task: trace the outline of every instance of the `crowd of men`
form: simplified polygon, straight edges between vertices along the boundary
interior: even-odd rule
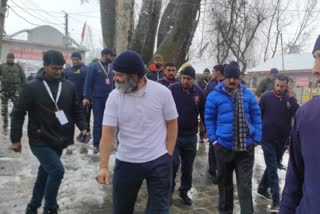
[[[15,103],[11,115],[11,149],[17,152],[21,152],[22,129],[26,113],[28,113],[28,134],[31,151],[40,163],[31,198],[26,210],[26,214],[36,214],[44,199],[44,214],[58,214],[57,194],[65,172],[60,158],[64,149],[74,141],[74,132],[76,124],[86,144],[90,138],[90,111],[93,110],[93,137],[94,153],[100,153],[100,166],[96,178],[99,184],[109,184],[109,161],[113,142],[118,143],[112,186],[113,214],[133,214],[138,193],[143,181],[146,180],[148,192],[148,201],[145,209],[147,214],[168,213],[174,192],[177,172],[181,169],[179,196],[186,205],[192,205],[192,199],[187,195],[192,186],[193,166],[197,151],[197,143],[209,141],[208,172],[212,177],[212,183],[218,185],[219,193],[218,209],[220,213],[233,214],[234,201],[233,174],[235,171],[241,214],[254,214],[252,195],[252,181],[255,151],[255,146],[262,145],[266,167],[258,187],[258,194],[272,202],[270,211],[284,213],[317,213],[317,195],[320,191],[317,179],[319,163],[313,160],[317,155],[315,148],[320,147],[312,137],[312,128],[318,124],[316,107],[320,98],[316,98],[299,109],[292,85],[293,80],[279,73],[276,68],[272,68],[268,77],[261,82],[256,91],[256,96],[247,88],[238,64],[234,61],[224,65],[215,65],[211,73],[209,69],[204,70],[202,78],[197,81],[195,69],[191,66],[184,66],[177,77],[177,66],[173,63],[163,63],[163,57],[157,54],[148,69],[139,54],[133,51],[126,51],[117,56],[108,48],[101,50],[101,59],[87,66],[82,63],[82,55],[78,52],[72,53],[72,66],[64,69],[65,60],[61,52],[54,50],[46,51],[43,56],[43,66],[35,77],[25,83],[25,76],[20,66],[14,63],[12,54],[8,54],[7,62],[0,66],[3,126],[8,127],[8,99]],[[288,144],[291,131],[290,158],[283,198],[281,202],[277,169],[285,169],[281,161]],[[318,39],[313,52],[317,63],[313,73],[320,74],[320,39]],[[298,112],[292,129],[294,115]],[[199,141],[197,136],[200,127]]]

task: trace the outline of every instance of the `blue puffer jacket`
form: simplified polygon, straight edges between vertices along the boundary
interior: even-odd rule
[[[223,82],[216,86],[214,91],[209,94],[206,101],[205,112],[205,121],[207,133],[210,143],[212,143],[216,141],[225,148],[232,149],[233,143],[233,110],[234,106],[230,96],[223,90],[224,82]],[[248,90],[245,86],[241,84],[241,86],[243,93],[243,105],[246,118],[250,129],[251,135],[247,139],[247,146],[255,142],[260,143],[261,141],[262,131],[261,112],[257,101],[255,97],[252,92]]]

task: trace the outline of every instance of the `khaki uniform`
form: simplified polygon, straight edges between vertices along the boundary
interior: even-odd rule
[[[0,91],[1,103],[1,113],[3,120],[3,125],[5,128],[8,124],[8,104],[9,100],[14,104],[15,104],[18,94],[22,84],[26,81],[25,73],[24,72],[19,64],[14,63],[12,64],[4,63],[0,65],[0,75],[1,87]]]

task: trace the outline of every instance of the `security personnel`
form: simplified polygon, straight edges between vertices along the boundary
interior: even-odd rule
[[[0,72],[1,88],[0,92],[1,96],[1,112],[3,120],[3,128],[7,128],[8,126],[8,104],[9,100],[14,104],[15,104],[17,97],[18,91],[22,84],[26,81],[26,77],[24,72],[20,65],[14,62],[15,57],[13,53],[8,53],[7,56],[7,62],[0,65]]]
[[[103,115],[105,107],[105,104],[110,92],[114,89],[113,78],[113,74],[111,66],[112,61],[115,55],[110,49],[106,48],[101,51],[101,58],[98,62],[93,63],[89,66],[89,70],[86,79],[84,89],[84,95],[83,104],[86,108],[92,101],[92,106],[94,118],[93,133],[93,137],[94,153],[99,153],[99,145],[102,132],[102,125]]]

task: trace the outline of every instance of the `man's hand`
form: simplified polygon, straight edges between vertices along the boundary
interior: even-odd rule
[[[19,152],[20,154],[22,150],[22,146],[20,142],[18,143],[13,143],[13,144],[9,146],[9,150],[13,150],[15,152]]]
[[[110,184],[109,179],[109,172],[107,168],[100,168],[97,174],[96,179],[98,183],[103,184],[109,185]]]
[[[89,105],[90,105],[90,100],[88,99],[83,99],[83,106],[85,107]]]

